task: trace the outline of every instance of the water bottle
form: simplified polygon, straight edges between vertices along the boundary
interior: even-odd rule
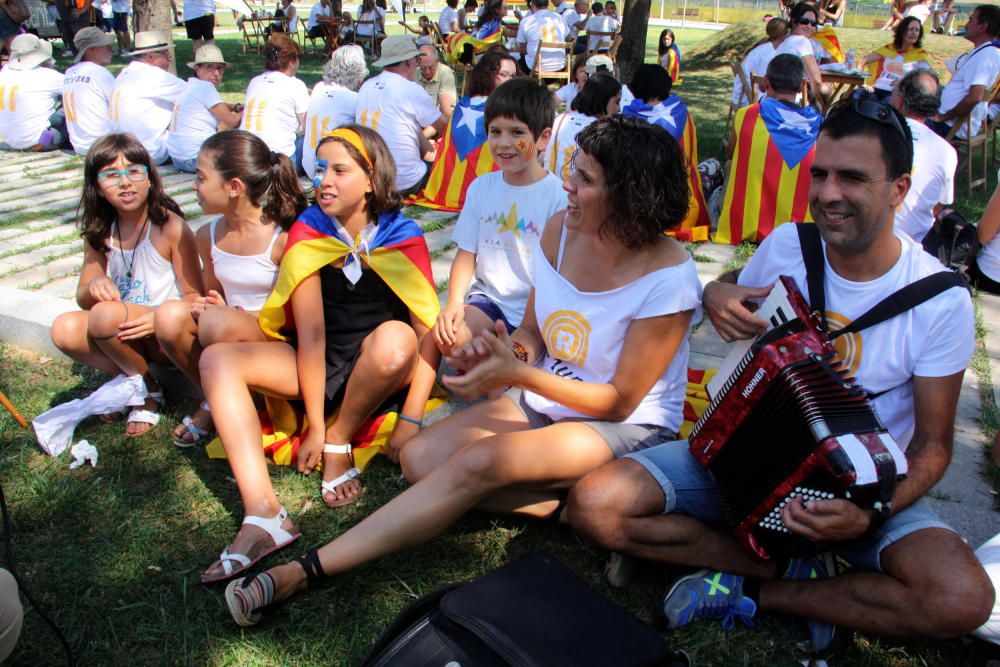
[[[845,61],[845,67],[852,72],[855,68],[856,57],[856,53],[854,48],[850,48],[847,53]]]

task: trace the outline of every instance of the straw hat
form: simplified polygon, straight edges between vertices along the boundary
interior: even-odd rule
[[[194,69],[196,65],[207,64],[218,64],[227,65],[220,48],[211,44],[206,44],[199,48],[196,53],[194,61],[187,63],[187,67]]]
[[[84,28],[77,32],[73,40],[77,51],[74,62],[79,62],[84,56],[87,49],[94,47],[110,46],[116,42],[116,38],[112,35],[104,32],[98,28],[90,26]]]
[[[136,33],[134,42],[135,46],[131,53],[132,56],[136,56],[159,51],[167,51],[170,45],[168,35],[162,31],[142,31]]]
[[[48,41],[42,40],[30,33],[18,35],[12,42],[10,49],[10,58],[7,66],[13,70],[30,70],[52,59],[52,46]]]
[[[387,67],[421,55],[414,39],[405,35],[394,35],[386,38],[382,43],[381,57],[372,64],[377,67]]]

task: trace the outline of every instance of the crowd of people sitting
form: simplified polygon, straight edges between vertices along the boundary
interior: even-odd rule
[[[226,104],[217,90],[227,63],[213,43],[198,48],[188,82],[170,74],[166,35],[137,33],[133,61],[115,78],[107,70],[114,38],[87,27],[76,33],[77,63],[62,76],[52,68],[48,43],[22,34],[0,76],[0,149],[43,151],[69,144],[85,158],[79,218],[84,254],[75,310],[56,319],[51,338],[68,357],[112,375],[140,376],[146,403],[100,417],[139,437],[157,426],[165,399],[151,365],[174,364],[204,394],[204,402],[171,430],[177,447],[205,445],[217,432],[244,504],[242,526],[200,577],[205,584],[226,582],[225,603],[237,624],[255,625],[278,603],[369,561],[431,539],[472,508],[560,521],[619,555],[702,569],[673,583],[661,606],[672,628],[705,618],[751,623],[764,610],[805,617],[816,652],[833,651],[848,629],[895,636],[954,637],[984,626],[994,606],[993,584],[971,550],[922,500],[949,466],[958,392],[975,344],[972,302],[966,289],[950,288],[888,320],[851,332],[837,348],[910,465],[889,504],[867,510],[845,499],[796,500],[780,510],[786,529],[820,546],[818,556],[760,561],[747,556],[727,529],[715,481],[681,441],[691,331],[705,313],[725,341],[756,337],[769,326],[752,311],[781,275],[790,276],[837,330],[901,288],[947,269],[919,245],[940,209],[952,202],[956,152],[943,138],[957,118],[983,114],[1000,78],[1000,7],[977,6],[965,30],[973,49],[954,60],[946,86],[930,68],[918,19],[902,18],[891,42],[865,59],[873,91],[835,104],[823,116],[811,106],[825,96],[820,66],[835,55],[812,39],[822,16],[837,21],[837,5],[800,3],[767,24],[766,35],[743,59],[745,74],[762,74],[759,90],[734,83],[735,114],[714,240],[761,244],[748,266],[702,286],[684,241],[707,232],[710,206],[699,174],[694,116],[675,89],[681,58],[669,29],[659,37],[657,62],[639,66],[625,86],[606,52],[575,60],[572,81],[555,92],[524,73],[545,54],[530,33],[556,16],[567,44],[575,29],[542,0],[533,0],[519,59],[499,45],[488,48],[468,70],[461,97],[434,48],[400,34],[383,39],[374,77],[359,45],[336,49],[311,93],[298,77],[299,45],[278,31],[270,36],[243,104]],[[373,416],[394,415],[386,452],[410,483],[410,488],[325,546],[261,573],[255,565],[303,536],[271,485],[259,411],[262,400],[269,419],[297,412],[290,463],[306,475],[321,466],[320,497],[332,509],[356,502],[363,490],[356,435]],[[402,211],[405,200],[460,211],[453,236],[457,249],[442,307],[421,228]],[[215,220],[193,233],[157,170],[167,162],[193,174],[199,206]],[[444,358],[444,387],[463,399],[486,399],[426,427],[423,418]],[[449,0],[437,26],[443,34],[462,33],[476,7]],[[1000,282],[1000,252],[990,238],[976,270],[986,290]],[[577,32],[610,10],[599,3],[573,7]],[[814,230],[825,273],[810,274],[805,226]],[[1000,229],[1000,203],[990,204],[981,229]],[[486,0],[479,25],[494,20],[493,0]],[[838,572],[833,555],[852,567]]]

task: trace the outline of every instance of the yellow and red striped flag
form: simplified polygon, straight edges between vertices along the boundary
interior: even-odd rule
[[[460,65],[459,59],[462,55],[466,44],[472,45],[474,55],[486,52],[492,46],[501,43],[502,27],[498,25],[497,29],[492,33],[482,38],[475,37],[463,31],[453,32],[447,37],[445,59],[453,67]]]
[[[845,54],[841,46],[838,38],[833,28],[829,26],[823,26],[813,35],[812,39],[824,48],[835,62],[841,63],[845,61]]]
[[[717,243],[739,244],[744,241],[761,242],[777,226],[787,221],[808,222],[812,220],[809,210],[808,193],[811,180],[810,170],[822,117],[810,108],[791,106],[772,98],[765,98],[760,102],[738,110],[734,122],[735,148],[718,227],[713,239]]]

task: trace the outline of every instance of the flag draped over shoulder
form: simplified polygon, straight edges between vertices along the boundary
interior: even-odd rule
[[[679,71],[680,71],[681,59],[680,51],[676,44],[672,44],[671,46],[661,59],[661,63],[665,68],[670,76],[674,85],[680,84]]]
[[[841,63],[845,61],[845,54],[841,47],[839,40],[833,28],[829,26],[824,26],[815,32],[812,39],[823,47],[830,55],[835,62]]]
[[[376,232],[366,249],[348,245],[337,233],[335,222],[314,205],[302,213],[291,229],[275,286],[258,317],[260,328],[270,338],[284,341],[294,328],[290,299],[298,284],[321,267],[345,257],[345,262],[362,261],[368,264],[427,327],[433,326],[440,308],[432,274],[429,252],[420,227],[399,212],[379,214]],[[301,440],[309,426],[304,416],[287,401],[267,396],[265,412],[261,414],[264,451],[277,464],[293,464]],[[376,453],[384,453],[396,423],[397,414],[393,412],[374,416],[364,423],[351,440],[356,447],[355,464],[362,469]],[[217,438],[206,446],[206,452],[213,458],[226,457],[221,442]],[[444,400],[443,392],[433,393],[425,406],[425,413],[438,407]],[[332,424],[336,414],[328,417],[328,425]]]
[[[621,111],[624,116],[636,118],[658,125],[668,131],[680,144],[688,164],[688,182],[690,190],[689,210],[687,216],[680,226],[668,233],[679,240],[700,242],[708,240],[709,220],[698,167],[697,135],[694,120],[685,103],[676,95],[672,95],[666,100],[652,107],[639,99],[634,100]]]
[[[718,227],[713,240],[718,243],[738,244],[745,241],[761,242],[777,226],[787,221],[802,222],[811,221],[808,202],[808,192],[811,180],[810,171],[822,117],[809,107],[791,106],[772,98],[765,98],[760,102],[738,110],[734,122],[735,148]]]
[[[407,203],[448,211],[457,212],[462,209],[468,187],[476,177],[497,169],[488,146],[484,117],[485,97],[477,98],[475,104],[470,97],[463,97],[458,102],[440,145],[426,185],[421,193],[410,198]]]
[[[912,47],[903,52],[897,51],[893,44],[889,43],[875,50],[875,54],[883,57],[870,63],[867,68],[869,76],[865,84],[872,85],[878,80],[887,64],[893,61],[897,61],[902,55],[902,65],[923,61],[929,64],[931,60],[930,55],[925,49]],[[903,71],[894,72],[890,71],[898,81],[903,75]]]
[[[496,31],[482,38],[477,38],[463,31],[451,32],[447,38],[445,48],[445,58],[448,64],[454,67],[461,65],[459,60],[466,44],[471,45],[475,54],[485,53],[492,45],[501,44],[502,26],[499,26]]]

